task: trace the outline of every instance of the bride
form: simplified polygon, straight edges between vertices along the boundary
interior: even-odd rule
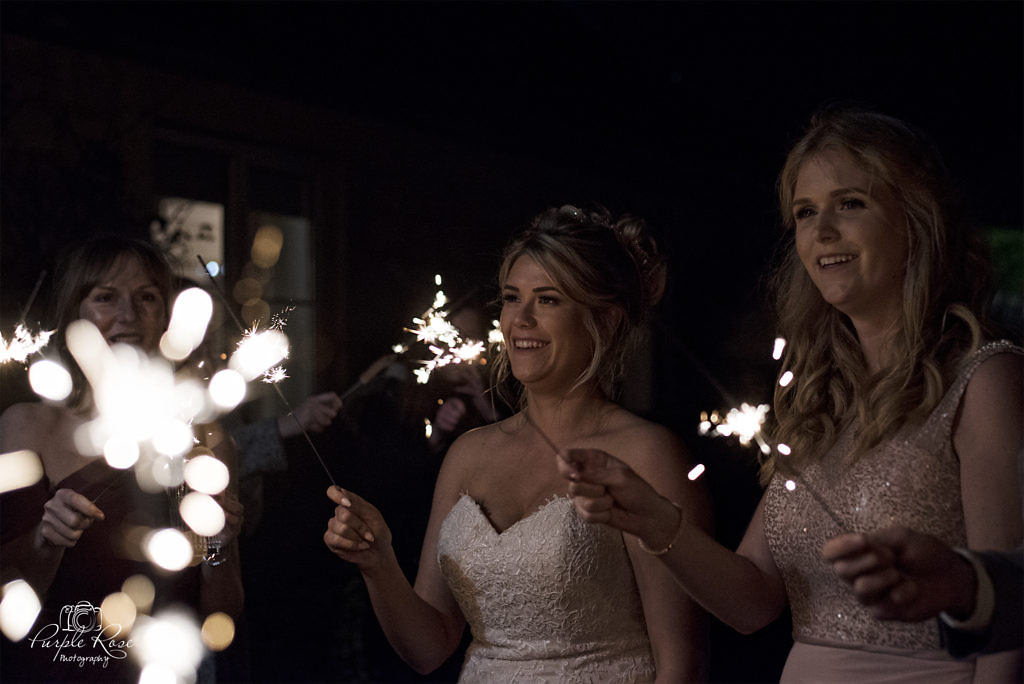
[[[507,247],[500,272],[502,351],[497,364],[498,379],[517,387],[520,411],[509,419],[465,434],[450,448],[438,478],[415,586],[407,582],[391,549],[391,533],[377,509],[351,492],[332,486],[327,495],[338,505],[323,538],[333,553],[359,567],[381,626],[398,655],[422,674],[439,667],[458,647],[467,620],[473,635],[459,681],[695,681],[705,677],[706,634],[703,616],[656,557],[668,549],[650,549],[628,534],[585,523],[573,509],[566,481],[558,476],[553,451],[591,447],[614,453],[708,527],[708,507],[702,499],[681,495],[689,462],[680,443],[666,430],[630,413],[609,400],[612,387],[645,318],[664,290],[665,266],[641,221],[568,206],[544,211]]]

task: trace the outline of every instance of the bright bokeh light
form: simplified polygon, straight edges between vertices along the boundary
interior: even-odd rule
[[[184,480],[184,459],[181,457],[173,457],[161,456],[153,460],[150,470],[153,481],[163,488],[174,488],[181,484]]]
[[[73,388],[71,375],[63,366],[56,362],[48,359],[41,359],[30,366],[28,376],[30,385],[35,393],[44,398],[56,401],[62,401],[69,396]]]
[[[197,380],[193,378],[187,378],[175,383],[173,401],[177,411],[177,417],[187,422],[194,420],[204,421],[213,418],[209,414],[206,398],[206,392],[204,386]]]
[[[217,406],[224,410],[230,410],[237,406],[244,399],[246,391],[246,379],[238,372],[231,369],[224,369],[215,374],[210,380],[209,393],[212,400]]]
[[[776,447],[777,451],[783,455],[787,455],[791,454],[791,448],[787,444],[783,443],[779,443]]]
[[[194,680],[195,671],[205,652],[198,623],[189,615],[183,612],[171,610],[162,612],[153,617],[139,616],[132,635],[135,645],[132,651],[134,656],[139,659],[146,669],[153,667],[158,668],[153,674],[170,672],[180,679]]]
[[[279,227],[272,225],[266,225],[260,227],[254,237],[251,255],[253,263],[262,268],[270,268],[276,264],[280,257],[280,253],[283,246],[283,234]]]
[[[185,480],[192,489],[205,494],[214,495],[218,494],[226,488],[229,482],[229,472],[227,466],[215,457],[201,454],[186,461],[184,474]]]
[[[786,344],[786,340],[781,337],[777,337],[774,341],[773,353],[772,354],[773,359],[777,360],[781,359]]]
[[[185,568],[191,563],[193,556],[193,549],[190,541],[179,530],[171,528],[165,528],[151,533],[147,537],[144,543],[144,551],[148,559],[158,566],[171,571],[177,571]]]
[[[191,492],[182,498],[179,509],[182,520],[197,534],[201,536],[211,537],[221,532],[225,524],[225,515],[223,509],[211,496],[198,492]]]
[[[168,329],[160,339],[160,350],[166,358],[176,361],[186,359],[203,340],[213,309],[212,299],[206,291],[196,286],[182,291],[175,300]]]
[[[152,606],[155,596],[155,588],[153,583],[149,578],[144,575],[133,575],[126,579],[122,585],[121,590],[125,595],[129,596],[135,606],[138,613],[148,613]]]
[[[268,329],[260,332],[247,335],[241,341],[229,361],[229,368],[238,371],[247,381],[251,381],[287,357],[289,352],[287,336],[279,330],[273,329]]]
[[[163,664],[150,664],[143,667],[139,677],[138,684],[181,684],[181,682],[173,669]]]
[[[791,383],[794,378],[793,372],[788,370],[783,373],[779,380],[779,385],[783,387],[787,386]]]
[[[221,612],[211,613],[204,621],[201,630],[201,637],[204,644],[212,651],[222,651],[232,643],[235,633],[235,625],[233,619],[225,613]]]
[[[152,440],[153,445],[157,452],[169,456],[174,456],[182,454],[189,450],[195,442],[194,436],[191,427],[185,422],[175,418],[168,418],[156,426]]]
[[[210,276],[217,277],[221,272],[221,268],[219,263],[215,261],[210,261],[206,263],[205,267]]]
[[[44,473],[41,461],[36,453],[30,450],[20,450],[11,452],[0,454],[0,493],[22,488],[34,484],[41,479]]]
[[[131,467],[138,461],[140,453],[139,447],[137,441],[129,436],[121,435],[114,435],[105,442],[102,452],[106,461],[111,467],[124,470]]]
[[[689,471],[688,475],[688,479],[692,481],[696,480],[698,478],[705,472],[705,468],[704,464],[699,464]]]
[[[24,580],[18,579],[4,585],[2,589],[2,599],[0,599],[0,631],[10,640],[16,642],[25,637],[31,629],[41,609],[41,602],[31,586]]]
[[[785,484],[785,488],[789,491],[794,491],[796,487],[795,481],[791,480],[786,480]]]
[[[119,626],[120,630],[114,630],[122,639],[132,629],[138,613],[134,600],[127,594],[122,592],[115,592],[107,596],[100,605],[102,624],[103,628]]]

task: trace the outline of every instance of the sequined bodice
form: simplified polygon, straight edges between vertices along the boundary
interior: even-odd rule
[[[939,404],[923,424],[907,427],[845,468],[840,465],[853,448],[856,427],[847,428],[822,460],[807,467],[790,489],[785,475],[777,475],[769,486],[765,504],[764,530],[775,562],[783,577],[792,610],[794,639],[843,646],[930,652],[940,648],[935,621],[915,623],[883,622],[873,619],[820,556],[824,541],[843,532],[808,489],[819,495],[849,531],[868,531],[898,524],[932,534],[952,545],[965,546],[966,538],[960,488],[959,464],[952,445],[952,426],[964,391],[973,371],[991,355],[1016,349],[1007,342],[989,343],[969,358]]]
[[[470,495],[462,495],[442,523],[438,544],[438,563],[471,628],[474,637],[459,681],[511,682],[516,681],[608,681],[625,682],[654,680],[654,668],[639,596],[621,534],[605,526],[589,524],[577,517],[570,499],[559,496],[499,534]]]

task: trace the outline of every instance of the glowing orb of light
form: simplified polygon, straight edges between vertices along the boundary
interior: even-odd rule
[[[238,372],[231,369],[225,369],[220,371],[212,377],[208,389],[211,398],[216,405],[224,410],[230,410],[237,406],[245,396],[246,388],[246,379]]]
[[[169,456],[176,456],[184,453],[192,447],[195,442],[191,427],[183,421],[171,418],[161,422],[157,425],[152,438],[153,447],[160,453]]]
[[[289,352],[287,336],[279,330],[273,329],[268,329],[244,337],[229,360],[229,368],[239,372],[247,382],[254,379],[287,357]]]
[[[432,425],[429,419],[424,418],[425,428],[425,436],[428,440],[431,438],[433,431]]]
[[[179,684],[179,679],[174,670],[162,664],[148,664],[143,667],[138,680],[139,684]]]
[[[787,444],[783,443],[779,443],[776,447],[777,451],[783,455],[787,455],[791,454],[791,448]]]
[[[161,337],[159,345],[161,353],[170,360],[179,361],[185,359],[203,340],[213,309],[212,299],[202,288],[194,287],[182,291],[175,300],[168,329]]]
[[[786,480],[785,484],[785,488],[789,491],[794,491],[796,487],[795,481],[791,480]]]
[[[184,480],[184,459],[180,457],[173,457],[161,456],[153,460],[150,470],[152,478],[160,487],[169,488],[178,487]]]
[[[152,581],[144,575],[139,574],[128,577],[121,586],[121,591],[131,599],[138,613],[148,613],[152,606],[155,596],[155,587]]]
[[[44,474],[41,461],[35,452],[28,450],[19,450],[0,455],[0,492],[5,492],[32,485],[41,479]]]
[[[697,464],[694,468],[690,470],[687,476],[689,480],[693,481],[700,477],[705,471],[705,467],[704,464]]]
[[[25,637],[31,629],[41,610],[41,602],[31,586],[24,580],[18,579],[4,585],[2,589],[2,600],[0,600],[0,631],[11,641],[16,642]]]
[[[204,644],[212,651],[222,651],[232,643],[235,633],[235,625],[233,619],[225,613],[221,612],[211,613],[204,621],[201,630],[201,637]]]
[[[218,494],[226,488],[229,482],[229,472],[227,466],[216,457],[201,454],[186,461],[184,474],[185,480],[192,489],[198,492],[211,495]]]
[[[777,337],[774,341],[774,344],[772,356],[775,361],[781,359],[786,343],[785,339],[781,337]]]
[[[194,679],[196,669],[205,651],[197,622],[189,615],[181,611],[169,610],[152,617],[140,616],[132,635],[134,642],[133,655],[144,664],[144,671],[154,666],[154,675],[159,674],[162,678],[168,670],[180,679]]]
[[[184,569],[191,563],[193,556],[192,544],[184,534],[177,529],[169,528],[164,528],[148,534],[143,547],[146,556],[152,563],[167,570],[176,571]]]
[[[783,387],[787,386],[791,383],[794,378],[793,372],[788,370],[783,373],[779,380],[779,385]]]
[[[219,275],[221,271],[221,268],[219,263],[215,261],[210,261],[205,264],[205,267],[210,276],[215,277]]]
[[[178,417],[187,422],[199,418],[208,418],[208,409],[205,389],[199,381],[194,379],[186,379],[175,383],[173,394],[173,404],[176,408]]]
[[[100,606],[102,625],[105,628],[119,627],[119,630],[115,630],[119,636],[126,635],[131,629],[137,617],[137,609],[133,600],[128,594],[121,592],[114,592],[105,597]]]
[[[72,379],[70,374],[63,366],[56,362],[48,359],[41,359],[30,366],[28,375],[30,385],[35,393],[44,398],[56,401],[61,401],[67,398],[72,390]]]
[[[179,509],[182,520],[197,534],[208,537],[216,535],[223,530],[225,523],[225,513],[219,504],[210,495],[197,492],[191,492],[182,498]]]
[[[138,460],[140,453],[138,444],[135,440],[128,436],[119,434],[111,437],[106,441],[103,447],[103,454],[106,461],[111,467],[123,470],[132,467]]]

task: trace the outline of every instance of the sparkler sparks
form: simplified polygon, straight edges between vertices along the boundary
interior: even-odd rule
[[[766,404],[761,404],[755,407],[744,402],[739,409],[733,408],[728,411],[724,418],[715,410],[710,415],[705,412],[701,412],[701,421],[699,427],[699,435],[724,436],[736,436],[741,444],[747,447],[753,439],[760,447],[762,452],[769,453],[770,449],[760,431],[771,408]],[[765,452],[766,447],[769,451]]]
[[[23,363],[31,356],[47,345],[54,331],[43,331],[34,335],[22,324],[17,324],[14,334],[10,340],[5,340],[0,333],[0,364],[12,361]]]
[[[412,370],[418,384],[426,384],[434,370],[452,363],[472,363],[482,355],[486,346],[484,342],[463,337],[460,331],[448,318],[449,312],[443,309],[448,300],[443,291],[439,289],[436,293],[432,306],[420,316],[412,318],[415,328],[405,328],[406,332],[415,335],[417,342],[424,342],[434,357],[420,362],[421,366]],[[404,353],[408,348],[403,345],[395,345],[392,349],[397,353]],[[435,282],[440,288],[441,276],[435,275]]]

